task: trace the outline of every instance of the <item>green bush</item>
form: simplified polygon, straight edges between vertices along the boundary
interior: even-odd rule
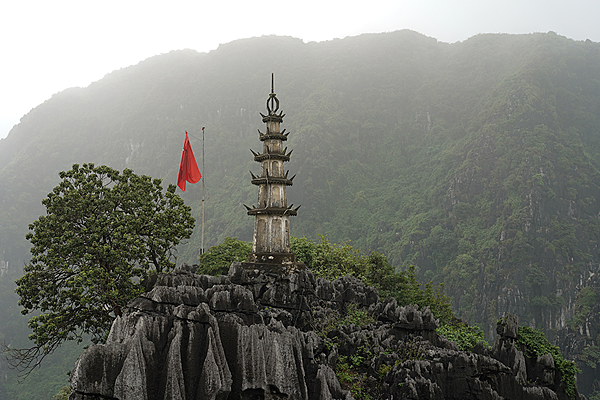
[[[52,400],[68,400],[68,398],[71,392],[71,389],[69,385],[62,387],[60,391],[55,395],[53,396]]]
[[[251,243],[244,242],[227,236],[221,244],[209,248],[205,253],[200,256],[200,260],[199,267],[197,271],[199,274],[214,275],[223,275],[227,273],[232,262],[236,261],[243,262],[248,260],[248,255],[252,252],[252,247]]]
[[[342,276],[353,276],[366,282],[368,280],[366,275],[369,271],[366,258],[361,256],[359,251],[346,243],[339,245],[332,244],[327,240],[325,236],[320,236],[320,242],[316,243],[311,240],[304,238],[291,238],[291,250],[296,256],[298,261],[302,262],[312,271],[315,276],[330,280],[333,280]]]
[[[549,354],[553,357],[556,369],[560,371],[562,375],[562,380],[566,385],[566,392],[572,400],[575,398],[576,383],[575,378],[576,374],[581,372],[573,361],[566,360],[563,358],[558,347],[550,344],[545,335],[542,331],[530,328],[526,326],[519,326],[518,333],[517,343],[521,345],[525,350],[528,356],[533,357]]]
[[[437,333],[445,336],[448,340],[456,342],[459,348],[464,351],[472,351],[473,348],[477,343],[482,342],[489,346],[485,340],[483,331],[478,326],[469,326],[461,322],[456,322],[452,323],[448,323],[440,324],[436,331]]]
[[[368,256],[361,255],[359,251],[347,244],[338,245],[330,243],[324,236],[320,236],[320,241],[317,243],[305,238],[291,238],[291,247],[298,260],[302,262],[318,277],[329,279],[334,279],[347,275],[356,277],[368,285],[375,287],[379,292],[381,298],[394,297],[400,306],[415,304],[422,308],[429,307],[435,318],[439,318],[441,322],[450,322],[454,316],[450,304],[450,300],[444,293],[443,283],[435,287],[430,282],[422,286],[417,278],[414,266],[409,266],[406,271],[395,272],[385,256],[377,252],[373,252]]]
[[[358,327],[363,327],[376,321],[366,310],[359,308],[359,305],[355,303],[350,303],[346,309],[345,316],[342,317],[339,312],[333,310],[326,316],[318,320],[315,320],[312,327],[318,335],[328,341],[328,333],[342,326],[353,324]]]

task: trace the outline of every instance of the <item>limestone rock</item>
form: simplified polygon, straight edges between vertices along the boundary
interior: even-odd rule
[[[213,277],[196,275],[190,266],[154,276],[151,290],[130,302],[122,315],[114,321],[106,343],[89,347],[77,360],[71,375],[71,400],[108,399],[132,400],[195,399],[230,399],[353,400],[346,378],[338,380],[350,366],[361,375],[361,389],[376,399],[490,399],[539,400],[564,399],[564,393],[558,393],[552,357],[527,358],[514,345],[518,324],[515,317],[504,318],[508,323],[498,327],[499,338],[493,348],[478,346],[471,352],[460,351],[456,345],[436,333],[437,323],[430,310],[411,306],[400,307],[394,299],[380,301],[376,290],[349,276],[331,281],[316,278],[307,270],[299,269],[289,274],[251,269],[239,263],[233,263],[227,276]],[[370,316],[365,323],[341,322],[354,309]],[[533,375],[538,383],[530,384]]]
[[[514,339],[518,338],[518,316],[508,313],[497,326],[496,330],[498,334],[502,337]]]

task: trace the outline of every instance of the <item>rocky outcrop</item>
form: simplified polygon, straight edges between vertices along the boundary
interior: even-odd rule
[[[156,400],[161,399],[353,399],[346,377],[353,377],[353,392],[383,399],[567,399],[565,393],[550,389],[557,378],[552,359],[529,360],[513,344],[516,326],[504,324],[494,347],[477,346],[475,353],[460,351],[456,344],[436,334],[437,323],[429,309],[421,310],[414,306],[399,307],[394,299],[380,301],[376,290],[351,277],[329,281],[315,278],[308,270],[298,270],[289,274],[268,273],[245,268],[242,264],[233,263],[227,276],[214,277],[197,275],[184,269],[160,275],[149,292],[131,301],[122,316],[116,319],[105,344],[92,346],[81,355],[71,373],[71,400],[112,399]],[[340,318],[348,316],[353,310],[368,311],[369,319],[366,324],[355,323],[341,324]],[[539,379],[537,384],[530,383],[532,372]]]

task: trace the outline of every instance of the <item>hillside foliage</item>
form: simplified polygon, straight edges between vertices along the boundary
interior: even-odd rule
[[[320,234],[335,243],[349,243],[364,254],[384,254],[394,271],[407,271],[411,264],[419,281],[443,285],[456,315],[473,325],[481,326],[488,340],[493,338],[496,320],[506,311],[518,315],[523,325],[568,330],[586,345],[596,346],[600,327],[600,303],[588,304],[600,286],[600,218],[600,43],[571,41],[552,32],[521,35],[483,34],[451,45],[407,30],[316,43],[275,36],[238,40],[205,54],[189,50],[173,51],[111,73],[86,88],[69,88],[35,108],[0,143],[0,258],[17,270],[28,260],[27,225],[44,211],[39,201],[58,183],[57,173],[76,163],[94,162],[175,182],[186,129],[196,153],[202,146],[201,127],[205,127],[205,247],[215,246],[229,236],[250,241],[253,223],[241,205],[256,202],[256,191],[247,172],[259,168],[247,148],[259,149],[258,129],[265,130],[260,117],[270,90],[270,73],[275,72],[275,91],[286,114],[282,126],[290,132],[287,148],[294,150],[288,168],[296,177],[287,197],[302,208],[291,223],[292,235],[318,242]],[[178,260],[195,263],[201,239],[199,223],[188,244],[178,247]],[[201,185],[190,185],[182,196],[199,221],[202,207]],[[0,332],[11,333],[9,326],[17,320],[0,320]]]

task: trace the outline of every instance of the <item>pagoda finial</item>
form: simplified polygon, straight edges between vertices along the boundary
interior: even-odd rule
[[[267,107],[268,115],[275,115],[277,110],[279,109],[279,101],[276,96],[274,92],[274,73],[272,73],[272,87],[271,92],[267,101]]]

